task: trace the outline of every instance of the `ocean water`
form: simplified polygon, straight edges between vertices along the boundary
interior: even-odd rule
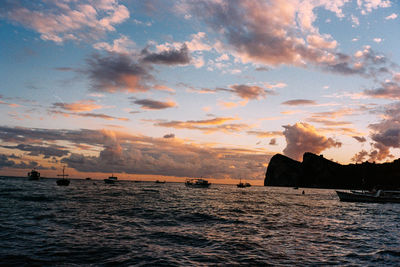
[[[70,187],[58,187],[55,179],[43,179],[39,181],[29,181],[23,178],[0,178],[0,265],[31,266],[117,265],[126,266],[217,266],[237,265],[264,266],[328,266],[332,265],[347,266],[400,266],[400,204],[343,203],[338,200],[334,190],[305,189],[305,195],[300,194],[303,189],[262,187],[238,188],[232,185],[213,185],[208,189],[187,188],[181,183],[158,184],[149,182],[136,183],[129,181],[121,181],[114,185],[107,185],[102,181],[71,180]]]

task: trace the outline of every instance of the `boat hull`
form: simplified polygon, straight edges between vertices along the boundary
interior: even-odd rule
[[[364,194],[352,193],[340,191],[336,191],[337,194],[340,200],[340,201],[347,202],[354,202],[375,203],[400,203],[400,197],[393,197],[377,196],[370,194]]]
[[[60,186],[68,186],[70,183],[70,181],[66,179],[59,179],[61,180],[57,180],[57,185]]]

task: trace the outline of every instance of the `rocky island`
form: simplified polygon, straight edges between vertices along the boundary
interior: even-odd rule
[[[283,155],[277,154],[272,157],[268,166],[264,182],[265,186],[307,187],[316,188],[339,189],[370,189],[374,188],[389,189],[400,189],[400,159],[392,161],[394,162],[378,164],[368,162],[364,162],[360,164],[353,164],[343,165],[332,161],[325,158],[321,155],[316,155],[307,151],[303,156],[303,162],[297,161]]]

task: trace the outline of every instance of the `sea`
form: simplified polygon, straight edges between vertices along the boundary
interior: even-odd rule
[[[38,181],[29,181],[25,178],[0,177],[0,266],[7,266],[240,266],[400,266],[400,204],[348,203],[340,202],[334,190],[253,186],[248,188],[238,188],[234,185],[212,184],[210,188],[188,188],[182,183],[165,183],[121,181],[111,186],[99,180],[85,180],[71,179],[71,184],[66,187],[56,186],[56,179],[42,179]]]

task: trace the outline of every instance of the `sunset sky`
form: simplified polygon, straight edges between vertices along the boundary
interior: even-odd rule
[[[23,175],[35,166],[45,177],[54,177],[65,164],[71,177],[107,178],[112,172],[122,179],[153,179],[159,177],[171,181],[179,181],[187,177],[208,177],[214,182],[232,182],[240,178],[262,184],[270,158],[278,152],[300,161],[304,152],[310,151],[343,164],[367,161],[384,162],[400,158],[400,5],[398,1],[380,0],[272,0],[268,1],[240,0],[150,0],[146,1],[120,0],[3,0],[0,4],[0,175]]]

